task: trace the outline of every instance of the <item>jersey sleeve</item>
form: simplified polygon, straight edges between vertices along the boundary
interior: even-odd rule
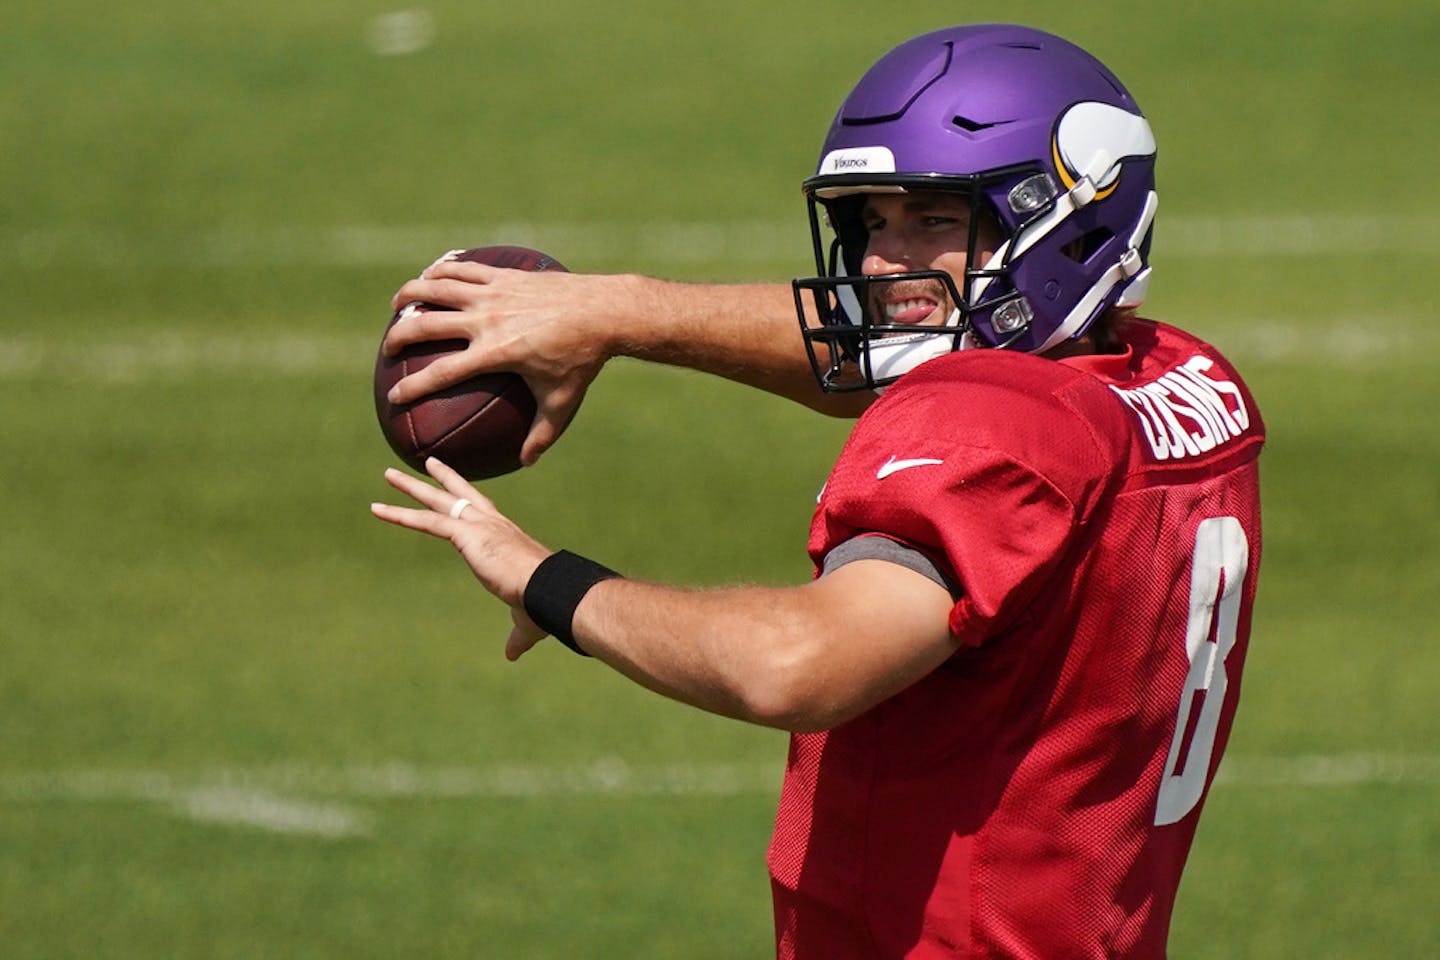
[[[930,557],[914,548],[883,535],[873,534],[863,534],[853,539],[842,542],[827,552],[822,561],[820,575],[824,576],[849,563],[860,560],[876,559],[895,564],[920,574],[943,588],[953,596],[959,597],[959,592]]]
[[[1036,385],[1013,375],[981,382],[926,380],[887,394],[861,419],[831,474],[812,525],[811,551],[818,566],[834,547],[868,534],[882,535],[919,552],[935,564],[957,598],[950,615],[950,630],[961,642],[977,646],[1012,623],[1065,557],[1113,466],[1090,424],[1048,384]]]

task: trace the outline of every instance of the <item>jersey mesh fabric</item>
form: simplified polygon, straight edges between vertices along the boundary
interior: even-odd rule
[[[910,688],[834,731],[794,737],[770,855],[780,957],[1162,957],[1173,901],[1203,796],[1175,822],[1156,826],[1156,807],[1171,741],[1178,736],[1203,741],[1186,762],[1206,763],[1205,784],[1219,763],[1238,696],[1260,547],[1257,460],[1264,427],[1238,377],[1213,349],[1169,327],[1137,321],[1126,354],[1061,362],[996,351],[954,354],[925,364],[897,383],[860,421],[833,471],[812,526],[811,552],[818,568],[836,546],[878,533],[925,554],[961,592],[949,618],[958,653]],[[1228,680],[1211,735],[1190,730],[1208,691],[1189,689],[1192,574],[1201,524],[1233,517],[1248,546],[1234,639],[1218,669]],[[1221,385],[1209,394],[1245,408],[1187,414],[1184,403],[1152,384],[1187,362]],[[1155,436],[1177,425],[1214,432],[1224,413],[1246,427],[1181,455],[1157,455]],[[1148,389],[1138,400],[1122,391]]]

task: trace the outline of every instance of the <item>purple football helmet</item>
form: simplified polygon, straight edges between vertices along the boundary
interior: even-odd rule
[[[882,57],[844,100],[826,136],[817,174],[804,181],[819,276],[793,281],[796,305],[817,377],[829,390],[873,389],[891,382],[923,361],[956,349],[990,347],[1040,353],[1083,334],[1106,309],[1139,305],[1151,275],[1147,261],[1156,202],[1154,183],[1155,144],[1148,122],[1119,80],[1093,56],[1059,37],[1019,25],[978,25],[940,30],[909,40]],[[862,217],[866,194],[953,190],[969,198],[972,214],[967,269],[963,279],[932,271],[862,277],[868,235]],[[919,278],[943,280],[956,308],[944,326],[903,326],[872,315],[870,289],[874,284]],[[983,264],[975,227],[983,218],[998,225],[1002,243]],[[807,321],[805,291],[812,301]]]

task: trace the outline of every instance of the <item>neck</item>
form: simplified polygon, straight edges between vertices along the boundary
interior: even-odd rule
[[[1088,333],[1074,339],[1065,341],[1044,352],[1041,356],[1054,360],[1060,360],[1068,357],[1090,355],[1100,352],[1092,336]]]

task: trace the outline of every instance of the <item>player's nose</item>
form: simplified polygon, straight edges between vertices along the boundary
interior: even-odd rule
[[[868,242],[862,262],[862,274],[870,276],[909,271],[910,267],[910,258],[899,238],[887,232],[872,234]]]

